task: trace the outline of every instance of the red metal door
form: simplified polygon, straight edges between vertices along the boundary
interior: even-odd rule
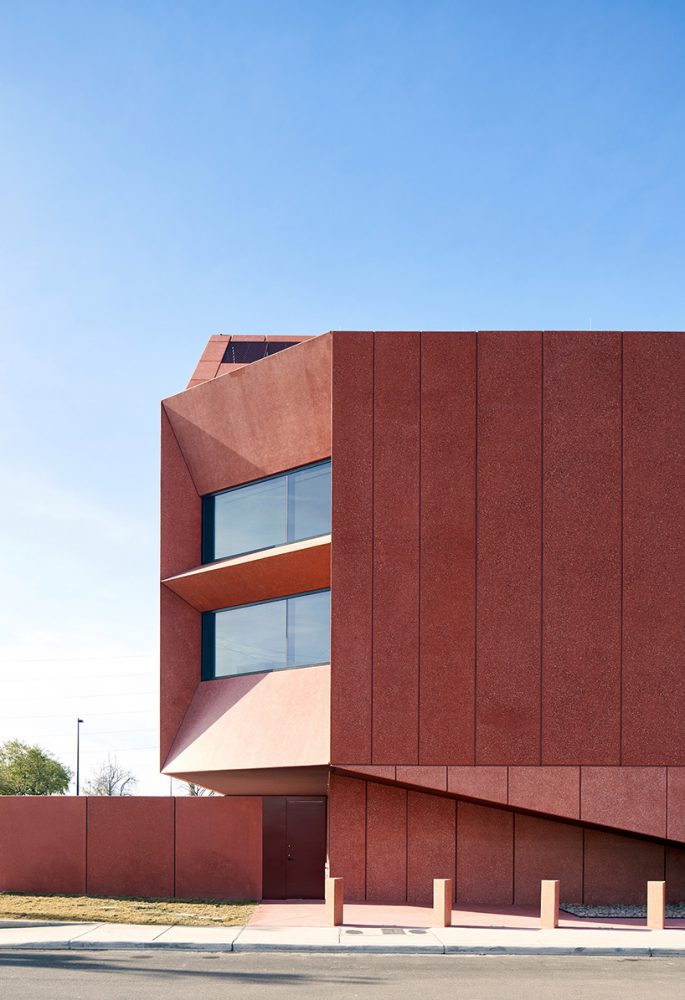
[[[326,797],[292,797],[266,796],[264,800],[263,853],[263,895],[264,899],[301,898],[323,898],[324,890],[326,844]]]
[[[287,798],[286,806],[287,850],[286,889],[288,898],[324,898],[324,888],[326,845],[326,798]]]

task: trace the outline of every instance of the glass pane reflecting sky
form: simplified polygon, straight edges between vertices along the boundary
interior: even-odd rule
[[[215,538],[215,556],[219,557],[284,544],[286,537],[286,478],[276,478],[217,495],[214,500]]]
[[[270,603],[250,605],[219,612],[215,615],[216,629],[215,638],[216,676],[223,676],[281,669],[287,665],[286,632],[286,601],[275,601]]]
[[[330,533],[331,527],[331,462],[326,461],[282,475],[217,494],[209,498],[205,506],[204,530],[207,535],[204,559],[219,559]],[[211,543],[212,519],[214,543]]]
[[[329,533],[331,529],[331,465],[328,463],[292,473],[289,477],[288,492],[288,542]]]
[[[215,660],[213,676],[219,677],[282,669],[289,667],[330,662],[330,591],[322,591],[264,603],[243,606],[216,612],[213,616],[215,631]]]
[[[324,591],[288,600],[287,621],[287,658],[288,666],[293,666],[328,662],[330,658],[330,591]]]

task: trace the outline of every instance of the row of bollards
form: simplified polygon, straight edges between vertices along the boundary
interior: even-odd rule
[[[661,930],[665,928],[666,894],[666,881],[647,881],[647,916],[646,925],[648,929]],[[558,928],[559,916],[560,884],[558,880],[541,880],[540,927],[546,929]]]
[[[434,927],[450,927],[452,922],[453,879],[433,879],[433,907]],[[560,880],[541,880],[540,912],[540,927],[546,929],[558,928],[559,919]],[[656,930],[665,928],[666,886],[665,881],[648,881],[647,886],[647,928]],[[344,890],[344,878],[327,878],[325,884],[326,923],[330,926],[339,926],[343,924]]]

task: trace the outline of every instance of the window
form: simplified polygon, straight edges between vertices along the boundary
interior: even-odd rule
[[[236,675],[285,669],[330,662],[330,590],[321,590],[274,600],[244,605],[202,614],[202,680]]]
[[[271,356],[281,351],[297,345],[300,341],[265,341],[249,342],[232,340],[227,346],[222,361],[226,363],[238,363],[245,364],[254,362],[268,356]]]
[[[271,477],[203,497],[203,562],[208,562],[330,533],[331,528],[331,462],[327,460]]]

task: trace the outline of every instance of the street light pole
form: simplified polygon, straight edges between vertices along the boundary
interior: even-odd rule
[[[80,725],[85,721],[77,717],[77,733],[76,756],[76,795],[80,795]]]

